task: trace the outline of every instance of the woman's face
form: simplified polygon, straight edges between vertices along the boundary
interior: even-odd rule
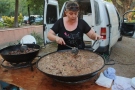
[[[65,13],[68,18],[72,20],[75,20],[78,16],[78,12],[80,11],[74,11],[66,10]]]

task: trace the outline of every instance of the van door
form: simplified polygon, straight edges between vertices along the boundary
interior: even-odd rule
[[[100,11],[99,11],[99,4],[102,2],[100,0],[90,0],[90,3],[91,3],[91,10],[92,10],[92,13],[91,14],[92,14],[92,24],[91,27],[92,27],[92,29],[94,29],[96,33],[100,32],[98,31],[100,28],[101,26],[99,25],[99,21],[100,21]],[[92,47],[91,48],[93,48],[93,51],[96,51],[99,47],[100,46],[101,40],[99,40],[98,41],[96,40],[96,41],[92,40]],[[96,19],[98,19],[98,23]],[[98,14],[99,16],[97,16]],[[97,31],[96,31],[97,30]]]
[[[128,11],[123,14],[123,18],[121,28],[121,34],[124,36],[135,38],[135,11]]]
[[[94,27],[95,25],[95,0],[90,0],[92,13],[91,12],[92,16],[92,23],[91,27]],[[97,1],[98,0],[96,0],[96,1]]]
[[[117,42],[119,37],[120,37],[119,24],[119,20],[118,15],[115,8],[113,4],[109,3],[105,3],[108,16],[109,24],[107,25],[109,28],[109,46],[108,53],[110,54],[111,47]]]
[[[43,26],[43,30],[44,44],[48,43],[49,42],[51,41],[47,38],[47,34],[50,29],[53,25],[59,18],[59,12],[58,1],[54,0],[45,0],[44,5],[44,15]]]
[[[89,8],[90,8],[89,14],[87,14],[82,16],[82,19],[87,22],[87,23],[92,29],[97,30],[95,29],[95,0],[78,0],[79,3],[81,3],[82,2],[82,4],[81,5],[84,5],[85,4],[86,5],[84,2],[86,2],[89,3],[90,5],[89,5]],[[88,37],[86,34],[84,34],[83,39],[84,39],[86,47],[91,47],[93,45],[94,41]],[[82,11],[87,12],[85,10],[87,10],[87,9],[85,9]],[[98,2],[98,1],[97,1]],[[83,3],[84,3],[84,4]]]

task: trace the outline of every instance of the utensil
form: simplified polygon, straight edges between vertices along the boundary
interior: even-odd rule
[[[77,55],[79,51],[78,48],[74,47],[72,47],[66,44],[66,46],[72,49],[72,53],[76,55]]]
[[[22,44],[20,48],[20,51],[23,52],[28,49],[27,45],[24,45],[23,42],[23,38],[22,40]]]

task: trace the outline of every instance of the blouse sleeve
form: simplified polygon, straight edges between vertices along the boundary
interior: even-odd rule
[[[51,29],[55,32],[55,34],[59,33],[60,25],[61,18],[60,20],[59,18],[59,20],[55,22]]]
[[[85,34],[88,33],[91,29],[91,27],[83,20],[81,20],[83,27],[83,31]]]

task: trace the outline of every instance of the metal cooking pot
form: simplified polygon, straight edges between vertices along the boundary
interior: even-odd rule
[[[38,64],[42,58],[43,58],[51,54],[59,52],[65,52],[69,50],[62,50],[60,51],[56,51],[45,55],[38,61],[36,65],[39,71],[40,71],[49,77],[50,77],[55,80],[58,81],[66,83],[79,83],[84,82],[90,79],[96,75],[104,66],[105,65],[105,61],[103,57],[101,56],[103,59],[104,65],[98,70],[91,73],[81,75],[75,76],[61,76],[49,74],[45,72],[44,72],[41,70],[40,69]],[[86,51],[85,49],[84,51]],[[95,52],[94,54],[96,54]]]
[[[5,60],[11,63],[15,63],[26,62],[30,62],[36,57],[39,52],[40,46],[35,44],[25,44],[23,45],[27,45],[28,49],[29,48],[37,49],[35,51],[23,54],[18,54],[10,55],[9,52],[13,51],[20,50],[21,46],[21,44],[17,45],[15,45],[9,46],[0,50],[0,54],[4,60]]]

